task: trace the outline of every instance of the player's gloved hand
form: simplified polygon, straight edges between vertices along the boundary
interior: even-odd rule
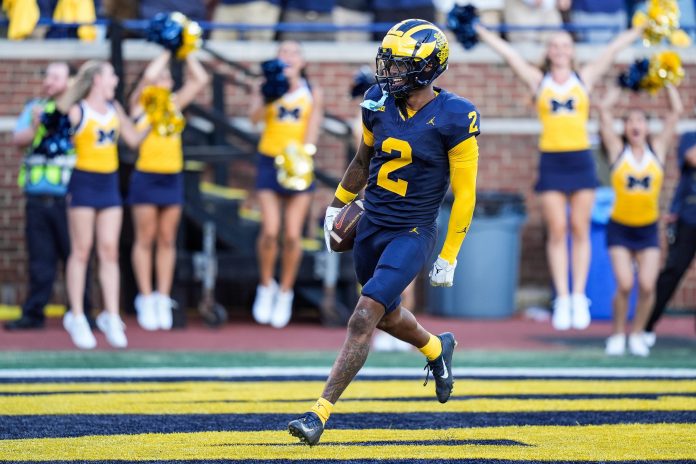
[[[330,233],[333,228],[334,219],[338,214],[341,210],[341,208],[329,206],[326,211],[325,215],[324,226],[324,235],[326,247],[329,252],[334,253],[330,246]]]
[[[438,256],[429,274],[431,286],[448,287],[453,286],[453,279],[457,261],[451,264],[446,260]]]

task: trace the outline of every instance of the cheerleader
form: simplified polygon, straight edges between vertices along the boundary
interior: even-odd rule
[[[182,209],[183,197],[183,155],[180,129],[169,133],[161,133],[151,130],[140,147],[134,171],[131,176],[128,201],[131,206],[135,231],[135,241],[132,251],[132,262],[139,293],[135,301],[138,323],[145,330],[172,329],[172,300],[170,296],[176,260],[175,242]],[[171,52],[165,51],[148,65],[141,80],[130,98],[131,115],[136,122],[136,128],[144,129],[149,125],[148,118],[141,103],[141,94],[148,85],[171,92],[174,84],[169,68]],[[177,111],[183,110],[203,89],[209,80],[203,65],[190,53],[186,58],[187,78],[182,88],[171,94],[171,100]],[[156,289],[152,288],[153,246],[156,247],[155,261]]]
[[[312,155],[316,150],[316,145],[323,115],[321,90],[315,85],[310,88],[304,75],[305,60],[299,43],[292,41],[285,41],[280,44],[277,57],[285,66],[283,72],[289,84],[287,92],[274,101],[265,102],[258,85],[253,88],[250,109],[250,118],[253,123],[266,122],[258,147],[259,154],[258,158],[256,188],[262,215],[261,231],[257,243],[260,280],[252,312],[257,322],[279,328],[286,326],[292,315],[293,289],[302,255],[301,241],[302,231],[310,205],[314,184],[303,190],[290,190],[279,184],[274,160],[292,144]],[[281,218],[284,219],[280,284],[276,283],[273,278],[278,252],[278,239],[281,227]]]
[[[131,148],[136,148],[147,133],[137,131],[118,102],[114,101],[114,93],[118,80],[110,63],[98,61],[87,61],[80,69],[72,85],[58,101],[58,109],[67,114],[74,129],[73,141],[76,154],[76,164],[69,183],[67,197],[69,230],[71,250],[67,265],[67,285],[70,307],[63,320],[63,324],[77,347],[83,349],[93,349],[97,344],[84,313],[83,300],[87,266],[96,234],[96,248],[99,266],[99,280],[103,296],[104,311],[96,318],[98,328],[104,333],[109,344],[118,348],[126,348],[125,326],[119,316],[119,296],[120,274],[118,259],[118,246],[122,217],[121,199],[119,190],[117,142],[120,136]]]
[[[535,189],[540,195],[543,216],[547,229],[547,258],[556,296],[553,306],[552,324],[557,330],[584,329],[590,325],[589,300],[584,296],[590,260],[590,242],[589,238],[590,216],[594,201],[594,190],[598,183],[590,147],[587,126],[592,88],[608,70],[617,53],[639,38],[642,29],[634,28],[620,34],[598,54],[597,58],[579,68],[575,67],[573,38],[566,32],[557,32],[549,37],[542,69],[524,60],[517,51],[501,38],[478,23],[474,26],[479,38],[504,58],[534,97],[542,128],[539,143],[540,157],[538,179]],[[572,236],[572,252],[570,261],[567,248],[567,234],[569,229]],[[572,267],[572,295],[569,288],[569,271]],[[570,219],[566,213],[570,206]]]
[[[683,108],[677,89],[669,83],[666,88],[670,104],[670,113],[664,118],[662,131],[653,136],[649,136],[648,117],[641,109],[630,109],[624,119],[624,131],[621,136],[614,131],[612,108],[616,105],[620,92],[620,88],[613,88],[607,93],[600,106],[600,134],[611,164],[611,183],[616,199],[607,228],[607,244],[617,285],[613,303],[613,333],[606,341],[606,355],[624,355],[627,343],[630,354],[638,356],[649,356],[649,348],[643,333],[655,299],[655,290],[660,261],[660,251],[658,237],[659,197],[663,181],[665,160],[676,133],[677,124]],[[639,290],[638,301],[630,335],[626,338],[626,321],[629,295],[634,285],[634,271],[636,267]]]

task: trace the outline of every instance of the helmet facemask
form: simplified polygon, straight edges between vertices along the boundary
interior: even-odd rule
[[[418,19],[409,19],[401,22],[392,27],[386,34],[378,51],[376,59],[376,67],[377,71],[375,76],[383,91],[397,98],[406,98],[415,90],[429,86],[443,72],[447,69],[449,48],[446,36],[434,24]]]
[[[378,82],[384,91],[396,98],[406,98],[412,91],[426,86],[432,82],[440,73],[436,74],[438,67],[436,64],[432,64],[429,60],[423,60],[418,58],[394,56],[391,49],[380,47],[376,59],[376,67],[377,71],[375,76]]]

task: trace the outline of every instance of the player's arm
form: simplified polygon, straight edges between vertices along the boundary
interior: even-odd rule
[[[446,236],[443,246],[430,274],[431,284],[435,286],[452,286],[454,270],[457,263],[456,258],[470,226],[474,210],[476,197],[476,182],[478,166],[478,145],[475,137],[469,137],[457,145],[448,152],[450,171],[451,186],[454,198]]]
[[[663,128],[653,139],[653,147],[660,161],[664,163],[670,145],[675,137],[679,120],[684,109],[683,104],[678,91],[673,85],[668,83],[665,88],[667,92],[670,107],[670,111],[664,119]]]
[[[591,90],[594,85],[609,69],[617,54],[637,40],[643,32],[643,27],[635,27],[625,31],[618,35],[604,50],[597,59],[583,66],[580,71],[580,77],[588,91]]]
[[[374,152],[373,146],[368,143],[363,136],[355,156],[349,165],[337,189],[331,206],[339,208],[352,201],[356,198],[359,192],[366,186],[369,173],[369,165]]]
[[[619,157],[623,148],[623,142],[621,138],[614,130],[614,121],[612,109],[616,104],[621,93],[621,89],[615,86],[608,90],[601,102],[599,106],[600,124],[600,134],[602,141],[608,152],[609,163],[612,163]]]
[[[541,70],[535,66],[529,63],[507,42],[497,35],[478,23],[474,27],[480,39],[484,42],[503,58],[510,66],[518,77],[525,83],[532,93],[536,92],[543,78],[543,74]]]
[[[356,154],[349,165],[340,183],[337,188],[333,201],[327,208],[325,215],[324,226],[324,235],[327,251],[332,252],[330,245],[330,235],[335,217],[340,211],[343,206],[355,200],[358,194],[366,186],[369,173],[369,168],[370,160],[374,153],[372,134],[364,127],[364,133]]]

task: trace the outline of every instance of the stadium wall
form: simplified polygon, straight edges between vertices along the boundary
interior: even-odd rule
[[[491,51],[482,45],[467,53],[456,44],[452,49],[450,69],[439,79],[438,84],[473,101],[482,113],[480,145],[481,153],[478,185],[480,190],[496,190],[521,193],[525,198],[528,214],[522,237],[521,286],[546,286],[550,282],[545,262],[544,235],[538,200],[533,191],[538,157],[536,143],[539,127],[526,89]],[[24,213],[23,196],[16,186],[16,176],[22,154],[9,143],[15,119],[26,100],[36,95],[40,88],[41,71],[49,60],[65,59],[78,64],[87,59],[109,59],[108,43],[92,44],[66,41],[13,43],[0,41],[0,149],[0,280],[3,300],[23,301],[25,296],[26,256],[23,243]],[[354,118],[358,112],[357,104],[348,98],[353,74],[359,65],[373,63],[376,44],[310,43],[305,48],[311,82],[323,87],[328,111],[344,118]],[[696,130],[696,47],[681,52],[687,74],[680,89],[686,108],[680,130]],[[209,43],[212,48],[231,59],[252,65],[273,56],[276,48],[272,43]],[[124,49],[128,89],[147,61],[156,55],[157,47],[138,41],[128,41]],[[345,166],[345,152],[337,140],[323,135],[316,164],[339,177]],[[696,307],[696,264],[692,266],[671,306],[684,309]],[[635,58],[649,53],[637,46],[621,54],[610,76],[602,80],[593,93],[593,103],[597,102],[616,74]],[[231,117],[244,116],[247,106],[247,93],[229,84],[226,89],[227,114]],[[667,211],[678,176],[674,150],[667,161],[667,173],[662,198],[662,210]],[[661,94],[656,96],[638,95],[630,97],[630,104],[640,105],[654,115],[664,114],[667,99]],[[317,219],[323,216],[322,209],[333,193],[327,189],[318,189],[319,200],[314,202],[312,216]],[[543,51],[539,46],[526,45],[519,48],[529,60],[540,62]],[[580,64],[597,54],[596,47],[577,46]],[[593,109],[592,132],[596,143],[596,110]],[[210,92],[199,97],[202,104],[210,104]],[[627,101],[615,113],[621,115]],[[659,124],[654,120],[652,129],[659,130]]]

